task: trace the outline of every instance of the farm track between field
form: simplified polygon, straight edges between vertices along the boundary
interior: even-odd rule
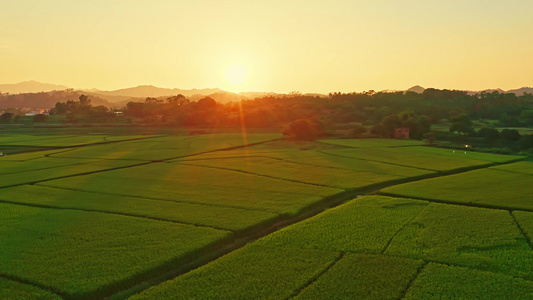
[[[149,139],[154,138],[165,137],[162,135],[156,135],[152,136],[144,137],[128,139],[112,141],[108,141],[92,143],[64,146],[39,146],[40,148],[44,148],[44,151],[58,149],[56,150],[66,149],[70,149],[90,146],[101,145],[105,145],[118,143]],[[15,147],[29,147],[31,146],[25,145],[18,145],[6,144],[6,146]],[[25,153],[43,151],[43,149],[38,149],[40,150],[24,152]],[[69,138],[67,137],[62,137],[65,138]],[[11,155],[15,155],[17,154],[13,154]],[[47,155],[44,156],[47,157]]]
[[[323,154],[345,158],[356,160],[365,161],[369,161],[373,162],[384,163],[397,166],[413,168],[414,169],[418,169],[426,171],[428,171],[439,172],[431,169],[417,167],[401,164],[392,163],[388,162],[385,162],[377,160],[356,158],[338,154],[335,154],[327,152],[321,151],[317,151]],[[412,147],[410,146],[401,146],[404,147]]]
[[[514,211],[518,211],[533,212],[533,209],[523,208],[511,208],[502,206],[487,204],[479,203],[459,202],[455,202],[446,200],[426,198],[423,197],[409,196],[399,194],[384,192],[379,192],[378,190],[377,195],[388,196],[396,198],[408,199],[421,200],[434,203],[448,204],[452,205],[472,207],[477,208],[481,208],[499,210],[503,210],[511,212]],[[443,177],[442,175],[437,177]],[[459,174],[461,173],[456,173]]]
[[[389,248],[392,242],[397,235],[401,232],[408,226],[409,226],[414,219],[416,219],[429,204],[430,203],[428,203],[423,206],[425,207],[421,209],[410,219],[393,234],[387,242],[386,244],[381,251],[380,254],[384,254]]]
[[[162,198],[148,197],[141,197],[123,194],[115,193],[110,193],[98,191],[83,190],[65,187],[42,185],[36,184],[38,185],[56,189],[73,191],[80,192],[96,194],[104,195],[121,196],[150,200],[160,201],[174,203],[194,204],[195,205],[210,207],[231,208],[235,208],[244,210],[261,212],[265,212],[265,210],[256,209],[237,206],[222,205],[201,203],[189,201],[175,200],[166,199]],[[285,192],[285,194],[291,194],[293,193]],[[299,195],[298,193],[293,195]]]
[[[409,178],[405,178],[369,185],[363,188],[349,189],[326,198],[305,208],[297,214],[291,217],[282,215],[279,219],[266,227],[259,228],[235,239],[219,248],[206,253],[193,259],[187,263],[160,275],[146,279],[136,285],[109,295],[108,299],[123,299],[150,287],[190,271],[206,264],[249,243],[276,231],[314,216],[328,209],[335,207],[360,195],[373,194],[389,195],[400,198],[417,199],[432,202],[485,208],[506,210],[510,213],[529,245],[533,249],[533,245],[531,240],[520,226],[512,212],[513,210],[533,211],[533,209],[512,209],[489,205],[466,203],[458,203],[447,201],[409,197],[384,193],[378,193],[380,189],[403,183],[419,181],[424,179],[447,176],[490,167],[496,165],[510,164],[524,159],[518,159],[502,163],[492,163],[456,169],[451,171],[439,171],[435,173]],[[197,156],[202,154],[239,149],[274,141],[270,140],[243,146],[238,146],[213,150],[159,160],[146,161],[131,165],[46,179],[33,182],[1,187],[4,188],[29,184],[32,185],[53,180],[79,176],[158,163],[168,163],[172,160]],[[50,205],[29,204],[0,200],[0,202],[53,209],[88,211],[169,222],[211,228],[228,231],[227,229],[218,228],[144,216],[98,210],[57,207]],[[50,287],[46,286],[23,279],[0,273],[0,277],[32,285],[65,298],[70,296],[61,293]],[[330,186],[286,179],[277,177],[227,168],[192,165],[194,166],[217,169],[222,169],[254,175],[317,186],[330,187]],[[336,260],[325,269],[314,277],[289,298],[295,297],[303,290],[317,280],[338,262],[345,254],[341,251]],[[134,139],[63,147],[50,147],[54,149],[69,151],[74,148],[104,144],[117,143],[147,138]],[[434,170],[374,160],[360,159],[318,151],[323,154],[359,160],[371,161],[430,171]],[[432,261],[424,260],[424,264],[418,269],[416,274],[402,293],[403,298],[416,278],[422,271],[425,266]],[[297,162],[286,159],[275,158],[267,156],[259,156],[305,165],[315,166],[317,165]],[[401,231],[403,227],[391,237],[381,253],[385,252],[397,233]],[[166,199],[147,198],[152,200],[180,202]],[[435,262],[440,264],[453,265],[441,262]],[[75,189],[63,188],[68,190],[79,191]],[[50,153],[46,157],[54,158]],[[343,170],[337,167],[328,168]],[[394,146],[398,147],[413,147],[411,146]],[[98,192],[90,192],[98,194],[105,194]],[[217,206],[215,205],[199,204],[209,206]],[[183,162],[179,164],[191,165]],[[186,204],[191,202],[181,201]],[[111,195],[118,195],[110,193],[105,193]],[[348,148],[353,147],[341,146]]]
[[[515,223],[522,234],[530,247],[533,251],[533,243],[529,236],[527,234],[522,227],[516,218],[516,217],[513,213],[513,211],[509,211],[510,214]]]
[[[24,284],[33,286],[46,291],[50,293],[54,294],[64,299],[65,299],[69,296],[51,287],[44,285],[40,284],[36,282],[15,276],[14,276],[7,274],[0,273],[0,278],[4,278],[10,280]]]
[[[228,229],[220,228],[213,226],[208,226],[190,223],[188,222],[178,221],[165,219],[140,215],[124,213],[108,211],[95,209],[75,208],[71,208],[55,206],[53,205],[39,204],[23,203],[14,201],[2,200],[0,198],[0,203],[6,203],[10,204],[26,206],[50,209],[77,211],[93,212],[124,216],[129,217],[145,219],[160,221],[174,223],[179,224],[190,225],[195,227],[210,228],[225,231],[229,231]]]
[[[533,280],[522,278],[524,277],[515,276],[504,273],[473,266],[467,266],[462,264],[430,259],[420,259],[423,263],[418,267],[415,274],[409,281],[404,290],[403,290],[399,299],[403,299],[412,285],[428,264],[432,263],[452,267],[458,267],[496,274],[500,274],[514,278],[530,282],[533,282]],[[285,299],[292,299],[296,297],[304,290],[318,280],[340,261],[344,256],[352,254],[367,254],[376,255],[393,258],[407,258],[406,256],[383,253],[376,254],[363,251],[348,251],[345,250],[341,251],[331,251],[336,253],[340,253],[340,257],[333,262],[324,270],[320,272],[310,280],[309,280],[307,284],[299,289],[289,297]],[[286,248],[283,246],[270,245],[270,247],[280,248],[281,249]],[[324,251],[325,250],[312,247],[305,249],[316,250],[320,250]]]
[[[320,277],[326,273],[334,266],[343,258],[345,253],[344,252],[340,252],[338,256],[335,260],[330,263],[326,268],[314,276],[292,294],[284,300],[286,300],[291,299],[295,297],[308,287],[318,280]]]
[[[404,290],[401,293],[400,299],[404,299],[408,291],[411,287],[415,281],[422,272],[426,266],[430,263],[430,261],[424,260],[424,262],[418,269],[417,267],[416,273],[411,279],[408,283]]]

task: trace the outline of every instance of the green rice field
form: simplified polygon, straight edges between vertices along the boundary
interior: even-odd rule
[[[0,299],[365,299],[410,299],[455,298],[528,299],[533,298],[533,204],[531,200],[532,166],[524,157],[448,150],[430,147],[419,141],[384,139],[337,139],[301,142],[285,140],[278,133],[233,133],[199,134],[158,132],[138,133],[131,129],[62,129],[0,131],[0,134],[0,169]]]

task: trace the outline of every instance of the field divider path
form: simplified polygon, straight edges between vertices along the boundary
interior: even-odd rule
[[[351,159],[355,160],[366,161],[382,163],[392,165],[403,167],[405,167],[422,170],[427,171],[438,172],[440,172],[435,170],[431,169],[416,167],[402,164],[398,164],[389,162],[382,161],[370,159],[364,159],[346,156],[344,155],[336,154],[325,152],[319,150],[316,152],[319,152],[326,155],[339,157]]]
[[[43,168],[39,168],[26,170],[16,172],[2,173],[0,175],[4,175],[17,174],[23,173],[36,171],[47,170],[65,167],[78,166],[86,164],[89,164],[97,162],[101,162],[103,160],[98,159],[94,159],[94,161],[90,161],[80,162],[69,164],[56,166],[52,166]]]
[[[529,246],[530,246],[531,250],[533,250],[533,243],[529,236],[527,234],[522,227],[516,218],[516,217],[513,213],[513,211],[509,211],[510,214],[517,226],[520,231],[524,237]]]
[[[345,254],[359,254],[378,255],[386,257],[397,258],[405,258],[409,259],[422,260],[426,263],[432,263],[444,265],[451,267],[459,267],[466,268],[479,271],[488,272],[496,274],[503,274],[511,277],[528,281],[533,283],[533,280],[525,278],[519,276],[511,275],[507,273],[486,269],[478,266],[472,266],[444,261],[441,261],[433,259],[424,259],[416,258],[406,255],[400,255],[385,253],[379,253],[360,251],[355,251],[343,250],[342,252]],[[324,251],[324,249],[314,248],[305,248],[308,249],[320,250]]]
[[[119,196],[128,197],[139,199],[159,201],[174,203],[178,203],[191,204],[202,206],[211,207],[230,208],[239,209],[250,211],[263,212],[269,212],[264,210],[248,208],[237,206],[222,205],[218,204],[210,203],[211,204],[195,202],[190,201],[174,200],[160,198],[148,197],[142,197],[116,193],[111,193],[96,191],[83,190],[71,188],[55,186],[35,184],[36,185],[56,189],[73,191],[80,192],[96,194],[105,195]],[[294,195],[300,195],[299,193]],[[290,193],[284,193],[287,194],[292,194]]]
[[[12,154],[11,155],[21,154],[26,153],[42,151],[47,151],[57,149],[57,150],[70,149],[90,146],[111,144],[125,142],[141,140],[154,138],[158,138],[163,137],[168,135],[153,135],[155,136],[142,137],[112,141],[106,141],[94,143],[83,144],[64,146],[39,146],[17,145],[12,145],[10,144],[5,146],[20,147],[35,147],[46,148],[33,151],[30,151]],[[45,157],[47,157],[52,154],[46,154]],[[68,136],[63,138],[69,138]]]
[[[309,280],[307,282],[288,297],[284,300],[292,299],[302,292],[303,290],[311,285],[315,282],[323,275],[326,273],[336,264],[344,257],[344,253],[340,252],[336,259],[329,264],[326,268],[314,276]]]
[[[216,167],[201,165],[189,164],[185,163],[181,163],[179,164],[197,167],[207,168],[214,169],[231,171],[238,172],[250,175],[258,176],[273,179],[281,180],[296,183],[309,185],[323,187],[329,188],[333,188],[342,189],[338,187],[337,187],[320,184],[301,181],[284,178],[277,177],[268,175],[245,171],[236,169],[220,167]]]
[[[414,282],[416,280],[423,270],[429,263],[429,261],[425,260],[423,264],[416,270],[416,274],[411,279],[404,290],[401,293],[400,299],[404,299],[409,289],[410,289]]]
[[[64,210],[76,211],[93,212],[114,215],[153,220],[178,224],[194,226],[194,227],[207,228],[215,229],[223,231],[232,232],[230,230],[213,226],[201,225],[187,222],[171,220],[160,218],[152,217],[141,215],[124,213],[116,212],[94,209],[78,208],[66,207],[62,207],[51,205],[41,204],[23,203],[14,201],[4,200],[0,199],[0,203],[4,203],[25,206],[41,208],[49,209]]]
[[[514,211],[518,211],[533,212],[533,209],[523,208],[513,208],[495,205],[479,203],[463,202],[455,202],[447,200],[435,199],[420,197],[412,196],[408,196],[399,194],[383,192],[378,192],[375,194],[397,198],[407,199],[420,200],[435,203],[447,204],[451,205],[472,207],[477,208],[491,209],[498,210],[504,210],[510,212]]]
[[[54,288],[49,286],[43,285],[33,281],[21,278],[0,272],[0,278],[2,278],[17,282],[23,284],[33,286],[45,291],[56,295],[64,299],[68,299],[68,295],[61,292],[61,291],[57,290]]]
[[[264,155],[253,155],[249,156],[235,156],[231,157],[209,158],[205,158],[190,160],[185,160],[182,162],[195,162],[199,161],[218,160],[231,159],[244,158],[242,159],[249,158],[265,158],[296,164],[306,166],[310,166],[330,169],[339,170],[352,170],[348,168],[344,168],[336,166],[331,166],[316,164],[306,163],[292,160],[289,158],[282,158]],[[371,172],[377,174],[382,174],[387,175],[387,174],[376,172]],[[171,162],[172,163],[181,163],[181,161]]]
[[[382,148],[397,148],[410,147],[414,147],[423,146],[422,144],[420,145],[399,145],[385,146],[381,146],[361,147],[357,147],[344,145],[338,144],[334,144],[325,142],[318,140],[314,141],[316,142],[324,145],[333,146],[349,149],[363,149]]]
[[[142,162],[144,163],[140,163],[132,165],[116,167],[113,167],[105,169],[93,171],[85,172],[74,174],[61,176],[50,178],[40,180],[21,183],[14,184],[12,185],[3,186],[0,188],[5,188],[25,185],[27,184],[32,185],[40,183],[54,180],[74,177],[79,176],[94,174],[109,171],[129,168],[139,166],[150,164],[153,162]]]
[[[383,248],[380,252],[382,255],[387,251],[395,237],[401,232],[408,226],[410,225],[412,221],[416,219],[424,210],[430,204],[428,203],[426,204],[425,204],[423,208],[419,211],[410,219],[394,233],[391,237],[387,242]]]
[[[169,158],[158,160],[143,161],[136,164],[126,166],[114,167],[101,170],[80,173],[62,176],[35,181],[26,182],[22,183],[5,186],[3,186],[0,188],[5,188],[19,186],[27,184],[31,185],[54,180],[74,177],[99,173],[109,171],[115,170],[124,169],[156,163],[166,162],[170,160],[191,156],[208,153],[220,151],[224,151],[237,149],[265,143],[279,140],[281,139],[274,139],[272,140],[264,141],[256,143],[225,148],[196,153],[188,155]],[[73,148],[77,147],[95,145],[91,144],[90,145],[72,146],[66,148]],[[118,143],[124,141],[112,141],[111,143]],[[140,139],[146,139],[145,137]]]

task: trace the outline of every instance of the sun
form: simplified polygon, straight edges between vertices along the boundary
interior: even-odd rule
[[[242,65],[236,64],[230,66],[227,70],[226,75],[227,75],[227,79],[232,85],[237,86],[241,85],[242,84],[246,81],[247,75],[247,71]]]

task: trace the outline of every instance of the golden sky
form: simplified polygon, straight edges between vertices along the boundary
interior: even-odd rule
[[[426,87],[478,90],[490,88],[510,89],[533,85],[533,1],[529,0],[394,0],[352,1],[336,0],[325,1],[185,0],[99,0],[85,1],[63,0],[0,0],[0,83],[14,83],[27,80],[66,85],[75,88],[117,89],[146,84],[182,89],[216,87],[231,91],[320,92],[406,89],[417,84]]]

